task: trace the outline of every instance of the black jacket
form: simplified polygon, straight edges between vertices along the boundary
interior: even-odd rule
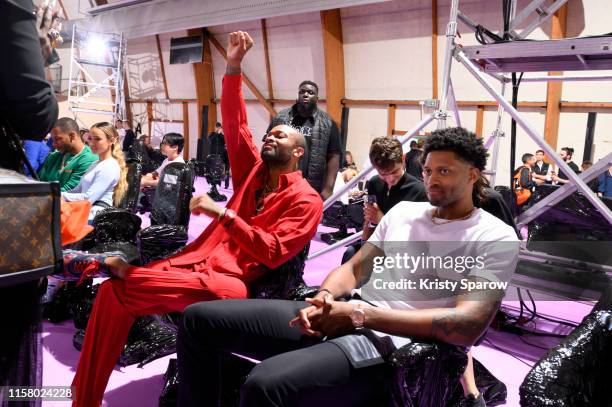
[[[377,205],[385,215],[393,206],[402,201],[407,201],[424,202],[428,200],[425,187],[422,181],[405,172],[401,179],[389,190],[386,183],[377,175],[373,176],[368,182],[368,194],[376,195],[377,201]]]
[[[0,71],[0,118],[7,120],[21,139],[43,140],[57,120],[58,114],[58,105],[52,87],[45,79],[43,58],[40,44],[35,24],[36,20],[33,13],[31,0],[2,0],[0,4],[0,54],[7,58]]]
[[[405,165],[407,173],[423,181],[422,171],[422,167],[420,161],[420,159],[422,154],[422,150],[418,149],[412,149],[406,154],[405,161]]]
[[[339,131],[336,124],[327,113],[318,108],[313,112],[314,124],[311,139],[308,144],[310,148],[300,161],[300,167],[304,176],[310,184],[317,192],[321,192],[323,188],[325,180],[327,167],[327,155],[331,137],[339,137]],[[291,126],[294,118],[297,114],[297,104],[280,112],[273,118],[266,132],[267,133],[274,127],[281,124],[285,124]]]

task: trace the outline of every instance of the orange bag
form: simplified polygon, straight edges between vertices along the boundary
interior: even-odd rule
[[[79,241],[92,231],[94,228],[87,224],[92,204],[88,200],[80,201],[67,202],[62,199],[61,204],[61,242],[62,246]]]
[[[527,188],[523,188],[520,184],[520,180],[522,169],[519,169],[514,176],[514,191],[517,199],[517,203],[519,206],[522,205],[528,201],[532,194],[531,190]]]

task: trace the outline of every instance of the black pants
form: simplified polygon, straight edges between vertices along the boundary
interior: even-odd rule
[[[177,344],[179,371],[179,406],[217,406],[219,385],[218,368],[218,359],[221,354],[232,352],[262,361],[251,372],[240,392],[241,406],[337,406],[384,405],[384,379],[389,368],[383,364],[355,369],[340,348],[335,344],[302,335],[297,327],[291,329],[287,323],[308,303],[282,300],[225,300],[197,303],[186,308],[179,331]]]
[[[363,244],[362,242],[359,242],[354,244],[347,246],[347,248],[343,255],[341,262],[341,264],[344,264],[350,260],[361,248]]]

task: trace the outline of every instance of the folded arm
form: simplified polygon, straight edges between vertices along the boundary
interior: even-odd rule
[[[304,248],[314,235],[322,216],[322,202],[319,198],[311,201],[294,202],[283,214],[279,219],[265,229],[258,226],[251,226],[238,216],[226,227],[231,237],[242,249],[268,268],[277,268],[292,258]]]

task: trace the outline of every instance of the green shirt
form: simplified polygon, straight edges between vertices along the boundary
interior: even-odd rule
[[[86,145],[81,152],[73,156],[68,153],[62,153],[57,150],[50,154],[45,161],[38,174],[41,181],[59,181],[62,192],[70,190],[78,185],[82,176],[87,170],[92,163],[98,160],[98,156],[92,153],[91,149]]]

